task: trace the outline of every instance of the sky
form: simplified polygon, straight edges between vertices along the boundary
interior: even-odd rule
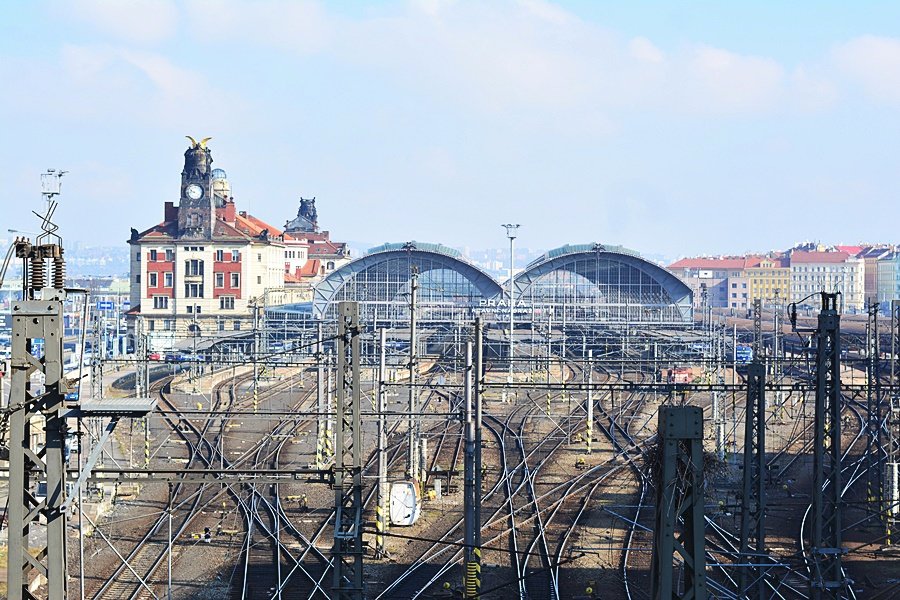
[[[316,197],[320,222],[336,239],[370,243],[416,240],[477,249],[505,246],[503,223],[520,223],[518,243],[534,249],[589,242],[620,244],[652,256],[677,257],[782,249],[808,239],[827,243],[898,242],[900,160],[900,2],[545,2],[540,0],[371,2],[98,0],[31,2],[0,2],[0,203],[7,228],[35,231],[42,170],[67,169],[56,221],[65,240],[124,246],[131,227],[143,230],[161,221],[164,201],[178,201],[185,136],[209,137],[215,165],[227,171],[238,206],[279,227],[296,213],[300,197]]]

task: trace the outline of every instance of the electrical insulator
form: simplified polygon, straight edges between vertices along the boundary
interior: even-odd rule
[[[65,261],[61,254],[62,250],[60,247],[59,251],[60,255],[53,258],[54,271],[53,272],[53,287],[57,289],[63,289],[65,285]]]
[[[45,263],[38,253],[35,250],[30,259],[30,287],[32,291],[38,291],[45,287],[46,283],[45,272]]]

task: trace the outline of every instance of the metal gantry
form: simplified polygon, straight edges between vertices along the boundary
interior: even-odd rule
[[[765,545],[765,524],[766,502],[765,472],[766,468],[765,451],[765,366],[755,357],[747,371],[747,399],[746,403],[743,466],[743,491],[741,509],[741,541],[739,575],[739,589],[741,597],[766,599],[765,570],[760,566],[767,552]]]
[[[362,600],[364,596],[362,517],[363,506],[362,491],[361,429],[360,400],[360,331],[358,317],[358,304],[351,302],[341,302],[338,307],[337,370],[335,462],[334,468],[335,518],[332,553],[333,567],[332,600]]]
[[[843,574],[841,560],[845,550],[842,546],[841,518],[842,506],[841,461],[841,422],[840,415],[842,407],[840,368],[840,318],[837,308],[837,294],[823,292],[821,310],[816,331],[816,376],[814,434],[814,483],[812,493],[812,523],[810,559],[812,565],[810,583],[811,593],[814,600],[843,598],[848,583]]]
[[[663,406],[659,408],[658,433],[660,439],[659,474],[656,484],[656,515],[651,570],[651,599],[656,600],[706,600],[708,591],[706,574],[703,481],[703,412],[700,406]],[[677,557],[684,567],[681,576],[676,576],[673,562]],[[681,536],[675,536],[681,522]]]

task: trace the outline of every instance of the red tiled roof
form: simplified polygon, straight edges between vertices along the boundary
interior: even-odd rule
[[[247,213],[240,213],[235,216],[235,228],[254,237],[259,235],[264,230],[268,230],[269,237],[274,237],[282,234],[281,230]]]
[[[863,251],[863,246],[850,246],[838,245],[834,247],[840,252],[844,252],[851,256],[855,256],[859,254]]]
[[[317,241],[310,243],[308,252],[309,256],[315,254],[322,255],[340,254],[344,252],[346,245],[345,243],[327,241]]]
[[[845,252],[818,252],[796,251],[791,254],[791,263],[841,263],[846,262],[850,255]]]
[[[318,259],[311,259],[306,262],[303,266],[297,269],[297,273],[302,277],[311,277],[315,276],[319,274],[320,270],[321,261]]]
[[[670,265],[668,269],[742,269],[759,265],[761,258],[756,256],[749,257],[711,257],[689,258],[682,259]]]
[[[304,280],[319,275],[321,261],[317,259],[313,259],[307,261],[303,266],[296,269],[294,273],[286,272],[284,276],[285,283],[300,283]]]

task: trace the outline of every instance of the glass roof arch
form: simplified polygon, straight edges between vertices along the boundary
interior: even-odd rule
[[[342,266],[330,274],[313,289],[313,314],[320,319],[332,319],[339,301],[355,301],[360,303],[360,319],[368,322],[409,320],[410,284],[413,272],[418,272],[417,305],[417,317],[419,321],[452,321],[472,318],[485,300],[496,297],[502,293],[500,286],[491,276],[467,261],[457,250],[438,244],[409,242],[382,245],[372,249],[365,255]]]

